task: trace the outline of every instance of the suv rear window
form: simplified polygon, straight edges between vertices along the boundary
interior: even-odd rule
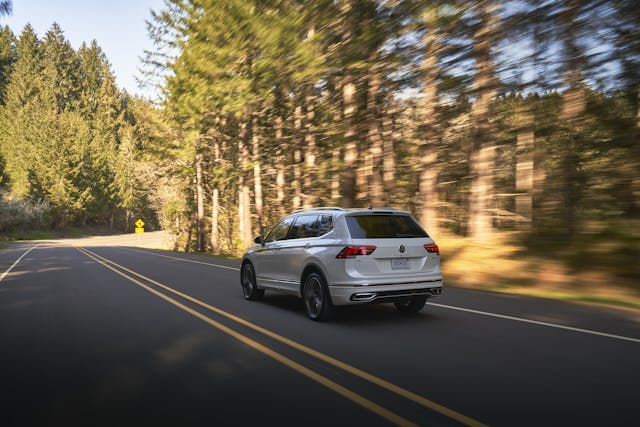
[[[428,237],[428,235],[412,217],[405,215],[386,215],[375,214],[371,215],[358,215],[346,216],[345,219],[352,239],[383,238],[411,238]]]

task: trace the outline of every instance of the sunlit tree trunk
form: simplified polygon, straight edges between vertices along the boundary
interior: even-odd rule
[[[302,161],[301,144],[303,140],[301,135],[302,127],[302,110],[300,105],[296,105],[294,112],[294,139],[295,137],[293,156],[293,180],[292,184],[293,194],[292,206],[294,210],[300,209],[302,200],[301,181],[302,175],[301,171]]]
[[[495,145],[491,131],[491,125],[489,119],[489,111],[490,103],[495,94],[493,79],[493,65],[490,59],[490,51],[492,36],[496,32],[497,20],[496,4],[488,0],[484,0],[478,4],[480,22],[478,28],[474,34],[474,56],[476,60],[476,70],[473,86],[477,97],[472,113],[475,131],[475,137],[470,158],[470,166],[472,179],[470,191],[469,212],[469,234],[475,241],[483,243],[490,239],[493,231],[493,217],[490,210],[492,206],[494,189],[493,174],[495,167]]]
[[[525,111],[522,115],[522,124],[517,134],[516,159],[516,181],[515,212],[518,217],[517,226],[520,231],[526,232],[530,232],[532,227],[533,190],[534,180],[534,161],[533,156],[535,139],[533,128],[533,119],[531,114]]]
[[[356,107],[356,102],[355,98],[356,92],[356,87],[351,76],[347,76],[344,80],[343,87],[344,119],[344,137],[345,143],[344,154],[344,158],[342,170],[342,206],[349,208],[354,207],[355,199],[355,173],[356,161],[358,157],[358,149],[355,119]]]
[[[201,153],[197,153],[195,158],[196,180],[196,193],[197,215],[196,219],[197,235],[197,249],[201,252],[205,250],[205,217],[204,198],[203,165],[203,156]]]
[[[306,111],[305,126],[305,171],[303,191],[304,197],[304,201],[303,208],[311,208],[316,202],[316,198],[313,187],[313,183],[316,176],[316,139],[314,122],[315,118],[313,88],[311,85],[307,85],[307,94],[305,100]]]
[[[574,24],[580,4],[579,0],[567,0],[561,16],[562,33],[565,46],[565,74],[564,81],[568,89],[562,94],[562,103],[561,122],[562,132],[560,152],[561,184],[560,192],[562,201],[560,205],[562,216],[563,228],[571,237],[577,233],[578,212],[578,205],[582,192],[582,187],[580,183],[580,159],[578,151],[583,135],[584,128],[583,121],[586,105],[585,93],[582,83],[581,55]]]
[[[260,144],[258,128],[258,115],[254,112],[252,119],[252,157],[254,180],[254,194],[255,208],[260,228],[262,228],[263,222],[263,193],[262,184],[261,167]]]
[[[425,13],[425,23],[427,27],[423,36],[424,47],[422,69],[423,95],[419,106],[421,123],[418,127],[419,137],[422,141],[420,148],[421,157],[420,162],[419,189],[420,223],[429,230],[430,234],[434,236],[438,235],[438,202],[437,183],[440,167],[438,160],[438,151],[439,139],[437,127],[438,123],[437,107],[439,102],[437,87],[439,75],[439,44],[435,8],[426,8]]]
[[[331,164],[330,168],[331,174],[331,204],[338,207],[341,203],[340,181],[341,171],[342,145],[338,138],[334,138],[331,153]],[[342,112],[343,110],[340,106],[340,102],[336,102],[339,106],[334,106],[333,111],[333,122],[334,126],[342,122]],[[335,84],[333,88],[333,95],[331,99],[338,101],[341,99],[341,83],[339,79],[335,79]]]
[[[371,205],[376,206],[382,206],[383,201],[382,174],[381,168],[383,147],[380,122],[378,108],[379,110],[378,100],[380,85],[380,74],[377,65],[377,56],[375,53],[370,59],[372,66],[369,71],[367,102],[367,123],[368,129],[367,140],[367,144],[369,151],[370,162],[369,177],[369,200]]]
[[[637,142],[640,141],[640,85],[638,85],[637,107],[636,122],[636,138],[635,153],[637,153],[635,157],[636,161],[635,164],[635,172],[633,175],[631,188],[632,192],[632,198],[634,206],[636,212],[640,212],[640,144]]]
[[[211,234],[210,239],[212,253],[220,253],[220,235],[219,230],[220,224],[220,183],[215,174],[216,178],[212,184],[211,213]],[[221,147],[220,139],[216,136],[212,145],[213,153],[213,160],[215,169],[220,168],[221,161],[224,151],[224,147]],[[225,123],[224,119],[217,119],[216,121],[219,128],[224,127]]]
[[[357,111],[357,88],[355,79],[352,71],[347,67],[343,70],[342,89],[343,115],[342,123],[344,127],[343,134],[344,147],[341,180],[341,206],[349,208],[355,206],[357,162],[359,153],[356,117]],[[342,17],[345,23],[342,29],[341,43],[343,47],[347,48],[352,44],[353,32],[349,19],[354,7],[354,0],[346,0],[340,3]]]
[[[212,252],[216,253],[220,252],[219,245],[219,209],[220,211],[219,202],[219,190],[216,184],[212,191],[212,206],[211,225],[212,229],[211,234],[211,240]]]
[[[283,120],[281,116],[275,118],[275,132],[276,154],[276,201],[279,217],[283,217],[286,211],[284,206],[285,192],[285,159],[283,154],[284,150],[283,131]]]
[[[394,126],[393,119],[389,116],[393,113],[389,110],[384,118],[383,129],[383,176],[384,200],[387,205],[392,199],[391,195],[394,191],[396,186],[395,183],[396,163],[395,159],[394,138]]]
[[[238,138],[238,151],[240,171],[238,179],[238,208],[239,234],[242,246],[241,251],[250,245],[251,239],[250,203],[248,182],[245,181],[248,159],[248,151],[246,146],[247,128],[247,121],[245,117],[242,121]]]

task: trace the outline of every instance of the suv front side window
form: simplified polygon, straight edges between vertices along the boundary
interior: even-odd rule
[[[286,218],[274,227],[271,232],[267,235],[265,239],[265,244],[273,241],[284,240],[287,236],[290,227],[293,222],[294,218]]]

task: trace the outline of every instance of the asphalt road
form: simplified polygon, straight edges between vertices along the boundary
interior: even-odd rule
[[[416,316],[402,316],[390,304],[342,308],[330,324],[308,321],[298,299],[269,292],[261,303],[242,299],[237,261],[137,248],[100,246],[80,248],[44,242],[24,255],[35,243],[22,243],[0,250],[0,426],[53,425],[296,425],[519,425],[637,425],[640,412],[640,324],[635,313],[540,299],[472,291],[449,287]]]

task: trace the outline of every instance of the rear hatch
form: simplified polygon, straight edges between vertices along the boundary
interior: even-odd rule
[[[396,212],[373,212],[356,213],[345,216],[346,223],[351,237],[351,247],[360,248],[359,255],[347,258],[346,267],[353,270],[361,276],[397,276],[419,274],[432,272],[439,267],[439,256],[436,244],[412,217],[406,213]]]

